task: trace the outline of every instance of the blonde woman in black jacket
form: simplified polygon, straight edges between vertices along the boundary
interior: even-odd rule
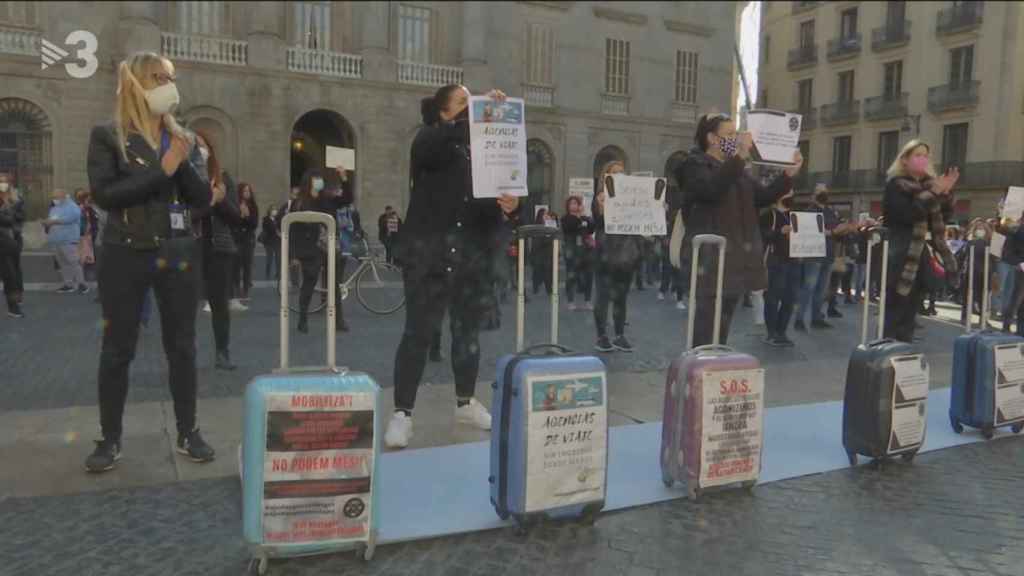
[[[112,469],[121,456],[122,419],[128,390],[130,365],[135,355],[143,299],[151,287],[156,293],[177,426],[176,450],[198,463],[214,460],[214,451],[198,433],[196,411],[195,320],[197,308],[196,244],[191,227],[190,211],[207,207],[224,196],[223,186],[212,188],[205,175],[205,164],[191,137],[170,116],[179,101],[172,62],[154,53],[136,53],[119,65],[114,123],[93,128],[88,151],[88,176],[96,204],[110,213],[103,237],[104,257],[98,273],[104,325],[98,380],[102,438],[86,462],[87,471],[100,472]]]

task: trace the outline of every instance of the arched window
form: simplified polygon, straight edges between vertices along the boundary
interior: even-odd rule
[[[48,193],[52,188],[51,133],[50,122],[45,112],[31,101],[17,98],[0,99],[0,171],[8,174],[12,177],[15,187],[24,199],[28,218],[38,218],[46,213]]]
[[[553,192],[554,182],[554,159],[550,148],[543,141],[536,139],[529,139],[527,143],[527,171],[529,198],[528,206],[529,212],[524,211],[523,214],[532,214],[536,205],[550,205],[554,198]]]
[[[597,192],[597,183],[602,170],[607,163],[613,161],[617,161],[622,162],[627,173],[629,172],[628,160],[624,151],[620,148],[612,144],[601,149],[596,155],[594,161],[594,171],[595,193]]]

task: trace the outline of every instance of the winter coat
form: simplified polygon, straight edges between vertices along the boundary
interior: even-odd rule
[[[598,272],[627,271],[634,270],[643,257],[643,237],[635,235],[610,235],[605,232],[605,217],[598,204],[598,196],[595,196],[591,211],[594,216],[594,221],[596,248],[594,255]]]
[[[225,188],[225,196],[223,200],[212,207],[201,208],[193,212],[193,218],[202,237],[214,252],[225,254],[237,254],[237,247],[233,232],[236,226],[240,225],[242,220],[238,204],[237,189],[234,181],[227,172],[223,172],[221,178]]]
[[[929,208],[917,198],[920,192],[932,190],[933,178],[927,177],[920,181],[907,176],[899,176],[888,180],[883,197],[883,222],[889,233],[888,274],[887,282],[893,285],[901,280],[905,270],[913,265],[907,259],[914,244],[914,227],[929,220]],[[937,196],[942,220],[949,220],[953,213],[952,195]],[[928,269],[928,251],[921,249],[917,259],[917,278]],[[934,246],[941,242],[944,248],[944,230],[931,230],[934,239],[930,243]]]
[[[47,234],[48,243],[53,246],[60,246],[79,243],[81,235],[81,226],[82,214],[81,209],[71,198],[67,198],[52,207],[49,212],[49,218],[58,222],[50,227]]]
[[[687,252],[694,236],[702,234],[716,234],[727,238],[725,267],[724,292],[726,296],[737,296],[746,292],[761,290],[767,287],[766,270],[762,260],[764,252],[758,218],[760,208],[770,205],[790,191],[793,181],[783,173],[767,186],[763,186],[750,175],[742,158],[735,156],[722,162],[707,154],[691,154],[682,165],[680,182],[684,182],[685,203],[690,206],[684,248]],[[717,274],[717,249],[712,251],[710,247],[701,251],[699,263],[701,278],[709,280],[698,282],[698,294],[704,297],[713,296]]]
[[[791,261],[789,254],[789,236],[781,231],[785,226],[790,225],[790,215],[788,211],[783,211],[771,207],[760,216],[760,224],[762,235],[765,245],[765,252],[764,261],[767,266],[774,266],[786,264]]]

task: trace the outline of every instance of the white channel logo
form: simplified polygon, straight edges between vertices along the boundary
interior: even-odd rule
[[[45,39],[41,39],[41,69],[45,70],[52,66],[63,63],[66,71],[71,77],[78,79],[85,79],[94,75],[98,67],[98,62],[96,55],[98,44],[97,38],[93,33],[83,30],[77,30],[72,32],[65,38],[64,45],[75,48],[72,61],[65,62],[71,55],[67,50]]]

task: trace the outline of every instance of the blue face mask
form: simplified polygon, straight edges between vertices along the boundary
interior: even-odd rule
[[[319,192],[323,190],[324,186],[324,181],[318,178],[312,180],[312,188],[315,192]]]

